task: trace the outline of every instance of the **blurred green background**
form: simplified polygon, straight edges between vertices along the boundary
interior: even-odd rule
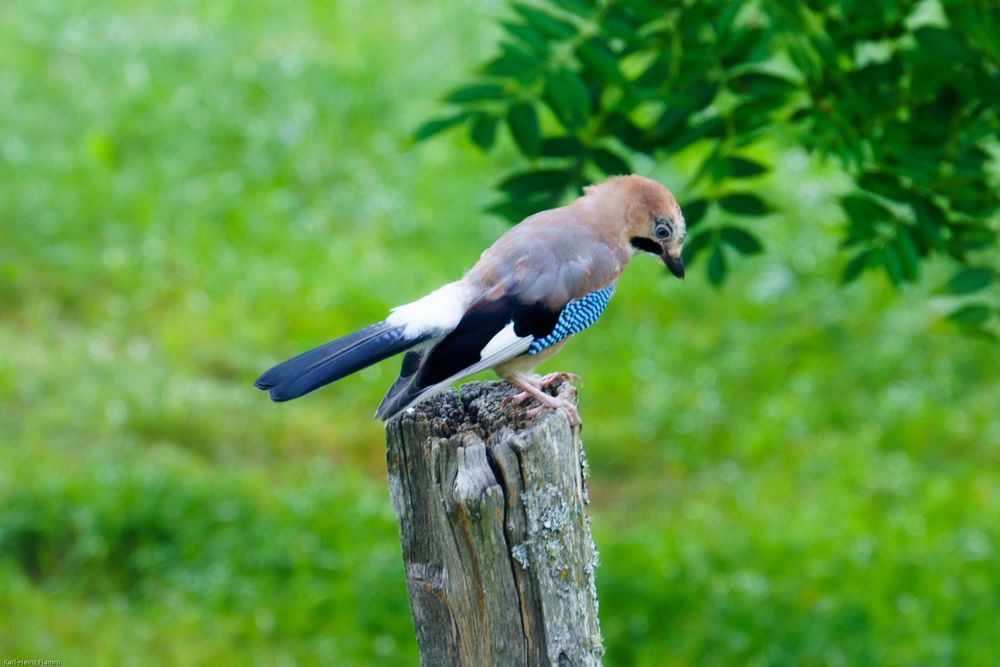
[[[383,317],[387,309],[458,277],[507,224],[483,213],[498,173],[515,155],[509,147],[486,158],[458,133],[414,146],[409,137],[443,94],[494,49],[501,3],[442,1],[80,3],[42,0],[0,4],[0,541],[0,658],[60,658],[64,664],[414,664],[417,656],[385,474],[383,433],[370,416],[397,369],[391,361],[297,402],[275,406],[250,387],[255,376],[277,360]],[[737,264],[725,289],[667,279],[654,261],[635,261],[604,318],[545,367],[580,373],[585,442],[592,466],[592,522],[603,561],[597,574],[608,665],[979,665],[1000,663],[1000,521],[1000,356],[992,343],[955,334],[937,322],[950,303],[931,292],[949,273],[930,261],[922,283],[895,292],[876,274],[839,288],[837,176],[798,151],[777,147],[780,169],[764,187],[781,212],[758,223],[769,254]],[[681,181],[685,165],[644,164],[643,172],[669,185]]]

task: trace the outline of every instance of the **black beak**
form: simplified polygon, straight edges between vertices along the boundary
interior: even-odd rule
[[[678,278],[683,280],[685,275],[683,260],[681,256],[673,256],[664,252],[662,257],[665,264],[671,273]]]

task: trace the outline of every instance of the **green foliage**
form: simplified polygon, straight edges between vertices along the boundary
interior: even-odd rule
[[[588,182],[629,171],[641,156],[668,163],[694,164],[691,178],[676,190],[690,219],[701,220],[703,209],[690,216],[691,202],[719,207],[709,224],[725,228],[733,217],[764,217],[774,210],[741,181],[754,185],[773,168],[771,145],[798,146],[821,158],[834,158],[852,183],[841,201],[845,219],[842,248],[847,257],[841,280],[851,282],[867,269],[879,269],[895,285],[920,279],[920,265],[932,255],[942,255],[960,267],[996,268],[1000,201],[1000,5],[953,0],[889,2],[732,2],[725,0],[654,2],[649,0],[540,1],[530,6],[515,1],[497,55],[480,68],[473,84],[458,89],[445,99],[468,110],[508,117],[512,135],[529,168],[518,168],[525,187],[515,191],[500,187],[505,199],[491,209],[513,221],[559,202]],[[708,279],[718,286],[728,273],[723,244],[749,255],[762,245],[759,223],[740,235],[703,232],[688,255],[693,260],[706,250]],[[993,289],[985,317],[961,317],[964,329],[989,335],[986,324],[1000,325],[998,291]],[[472,121],[469,134],[486,151],[494,144],[478,140],[478,124]],[[469,91],[490,91],[470,97]]]
[[[515,173],[535,170],[500,153],[489,161],[457,132],[413,147],[411,130],[433,107],[432,97],[493,48],[489,18],[450,1],[145,3],[36,1],[0,5],[0,428],[0,658],[60,658],[65,665],[416,665],[417,657],[394,518],[386,487],[383,433],[371,414],[399,366],[391,360],[300,400],[276,406],[250,387],[257,373],[278,360],[383,317],[389,309],[457,278],[507,226],[474,210],[489,198],[500,158]],[[995,662],[1000,631],[1000,449],[1000,360],[991,342],[937,335],[935,320],[954,298],[972,326],[982,320],[981,295],[997,286],[997,275],[921,260],[922,280],[895,294],[870,272],[843,289],[835,284],[841,263],[823,252],[840,208],[818,205],[838,194],[831,166],[785,160],[780,146],[766,144],[735,153],[769,170],[684,204],[693,240],[705,230],[704,263],[717,247],[733,280],[722,294],[703,281],[664,279],[656,261],[634,261],[601,320],[541,369],[580,372],[584,436],[591,468],[590,511],[602,561],[597,573],[608,665],[987,665]],[[755,249],[731,227],[760,235],[759,218],[721,210],[718,196],[751,190],[774,210],[763,257],[740,263],[740,248]],[[579,139],[552,139],[541,131],[539,162],[579,151]],[[481,113],[496,120],[497,146],[509,131],[504,112]],[[554,120],[536,104],[543,131]]]

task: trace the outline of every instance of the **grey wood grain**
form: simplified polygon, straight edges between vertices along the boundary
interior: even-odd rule
[[[502,401],[516,391],[504,382],[480,382],[449,390],[390,421],[386,426],[389,490],[398,518],[407,586],[422,666],[532,665],[581,666],[600,665],[603,651],[598,621],[594,570],[598,561],[586,514],[586,468],[581,442],[562,413],[549,411],[527,422],[522,408]]]

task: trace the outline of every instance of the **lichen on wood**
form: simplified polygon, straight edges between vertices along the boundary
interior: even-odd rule
[[[562,413],[548,410],[534,420],[525,420],[523,408],[504,401],[516,391],[504,382],[476,382],[442,393],[389,422],[386,427],[389,488],[398,519],[407,586],[422,665],[600,665],[602,651],[594,576],[597,558],[586,514],[586,469],[579,437]]]

